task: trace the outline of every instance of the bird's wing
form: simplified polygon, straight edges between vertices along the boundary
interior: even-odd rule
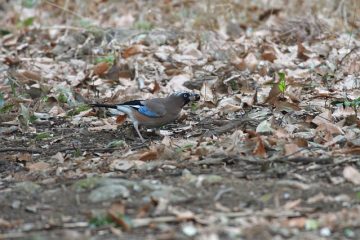
[[[148,117],[155,118],[162,117],[165,115],[166,111],[162,99],[156,98],[155,99],[143,100],[135,100],[126,102],[121,104],[122,105],[131,107],[135,109],[142,114]]]
[[[152,117],[162,117],[166,115],[166,113],[167,113],[165,104],[164,99],[160,98],[153,98],[155,99],[151,99],[143,101],[142,102],[143,106],[138,109],[139,112],[147,116]]]

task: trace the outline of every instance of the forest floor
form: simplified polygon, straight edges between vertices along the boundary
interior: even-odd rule
[[[360,7],[356,1],[342,2],[343,11],[338,10],[334,1],[274,1],[269,5],[263,0],[251,1],[197,1],[58,1],[12,1],[0,4],[0,59],[0,239],[283,239],[358,239],[360,235],[360,123],[357,112],[360,105],[359,76],[360,68],[359,15]],[[96,102],[119,103],[130,100],[165,96],[176,91],[192,91],[201,95],[200,102],[186,106],[176,122],[154,130],[140,129],[147,142],[141,142],[131,123],[123,117],[114,117],[101,110],[91,108],[87,104]],[[300,8],[307,16],[297,16]]]

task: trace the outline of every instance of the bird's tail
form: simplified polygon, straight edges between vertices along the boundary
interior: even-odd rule
[[[111,108],[116,109],[117,107],[117,105],[111,104],[107,104],[96,103],[92,104],[88,104],[92,107],[98,107]]]

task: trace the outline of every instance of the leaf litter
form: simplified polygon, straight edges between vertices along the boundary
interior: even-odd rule
[[[342,2],[339,7],[333,1],[303,2],[274,1],[270,4],[260,1],[161,1],[115,2],[111,1],[73,2],[25,1],[0,3],[1,24],[0,37],[0,194],[2,214],[0,218],[0,238],[45,237],[49,239],[91,237],[106,239],[116,237],[130,239],[209,239],[243,239],[336,238],[357,238],[360,234],[358,217],[360,192],[359,155],[359,52],[358,19],[360,8],[356,1]],[[201,94],[201,101],[185,108],[176,122],[155,130],[142,130],[147,142],[142,144],[125,116],[114,117],[103,111],[96,112],[87,105],[94,102],[112,103],[165,96],[172,92],[185,90]],[[299,16],[298,12],[305,12],[307,16]]]

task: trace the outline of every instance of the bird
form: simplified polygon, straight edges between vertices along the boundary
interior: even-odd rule
[[[191,102],[200,101],[200,95],[195,93],[187,92],[175,92],[164,98],[155,98],[144,100],[133,100],[118,104],[110,104],[94,103],[89,105],[92,107],[101,107],[109,109],[112,114],[118,115],[124,113],[129,117],[136,131],[142,142],[146,142],[145,141],[139,130],[139,126],[144,126],[150,128],[157,128],[172,122],[177,119],[181,111],[184,106]]]

